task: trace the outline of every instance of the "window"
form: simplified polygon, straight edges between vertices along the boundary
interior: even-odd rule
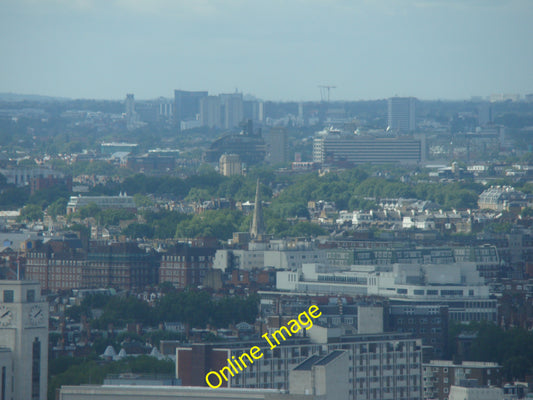
[[[32,289],[27,291],[27,302],[34,302],[35,300],[35,290]]]
[[[32,395],[31,400],[40,400],[40,387],[41,355],[41,344],[38,338],[35,338],[32,348],[32,368],[31,391]]]
[[[1,400],[6,400],[6,366],[2,367],[1,384]]]
[[[12,290],[4,290],[3,299],[4,302],[7,303],[13,303],[14,301],[14,291]]]

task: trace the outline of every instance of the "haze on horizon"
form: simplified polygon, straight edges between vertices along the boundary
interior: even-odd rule
[[[529,0],[279,0],[258,1],[254,0],[5,0],[0,3],[0,92],[7,92],[79,98],[123,99],[126,93],[134,93],[137,99],[172,97],[174,89],[207,90],[213,94],[241,91],[266,100],[321,100],[318,85],[335,85],[330,100],[378,99],[395,95],[414,96],[425,99],[464,99],[496,93],[516,93],[522,95],[533,92],[533,2]]]

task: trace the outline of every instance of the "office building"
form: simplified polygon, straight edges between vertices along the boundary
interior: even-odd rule
[[[208,91],[192,91],[174,90],[174,117],[178,130],[182,130],[182,125],[186,127],[188,121],[195,121],[199,119],[200,109],[200,103],[202,99],[208,96]]]
[[[289,161],[289,157],[287,133],[284,128],[272,128],[269,134],[268,142],[269,144],[269,158],[270,164],[284,164]]]
[[[80,195],[76,196],[71,196],[69,201],[67,204],[67,215],[76,212],[81,207],[87,206],[90,204],[94,204],[102,209],[126,209],[132,211],[136,211],[137,208],[134,201],[133,197],[120,193],[119,196],[84,196]]]
[[[388,298],[392,304],[404,305],[415,304],[435,305],[440,304],[449,306],[449,319],[463,322],[483,320],[497,322],[497,300],[489,297],[489,287],[476,269],[476,264],[469,261],[437,265],[425,264],[355,265],[343,270],[319,264],[305,264],[297,271],[277,271],[276,286],[278,290],[319,295],[370,295]]]
[[[243,98],[242,93],[233,93],[229,94],[221,94],[219,95],[221,107],[221,116],[223,119],[222,127],[225,129],[231,129],[236,127],[240,125],[243,121],[244,116],[243,111]]]
[[[357,165],[369,163],[374,164],[385,164],[389,163],[408,164],[414,164],[419,163],[422,159],[422,145],[420,140],[416,139],[398,137],[392,138],[359,137],[352,134],[330,133],[326,135],[316,135],[313,142],[313,161],[323,165]]]
[[[48,360],[48,305],[41,293],[38,281],[13,281],[1,280],[0,285],[0,366],[1,370],[0,391],[0,398],[4,400],[17,400],[21,399],[36,400],[47,400]]]
[[[295,271],[302,267],[304,263],[326,263],[326,251],[322,249],[317,249],[308,243],[300,243],[299,245],[283,240],[269,240],[268,243],[251,243],[248,249],[220,249],[216,252],[214,264],[214,268],[224,270],[234,268],[244,270],[251,270],[256,268],[263,269],[261,268],[287,269]]]
[[[132,143],[128,143],[106,142],[102,142],[100,148],[101,154],[105,156],[110,156],[117,152],[130,153],[135,153],[138,148],[138,144]]]
[[[480,276],[486,279],[495,278],[501,273],[502,262],[501,255],[496,246],[485,244],[483,245],[474,245],[461,247],[457,246],[451,247],[422,247],[418,246],[414,248],[408,245],[394,247],[380,248],[363,248],[359,249],[343,248],[333,248],[326,251],[328,264],[339,267],[348,267],[354,265],[390,265],[395,263],[418,264],[426,263],[431,264],[447,264],[459,262],[466,262],[470,261],[475,263]]]
[[[391,331],[400,332],[409,332],[422,339],[422,344],[429,349],[428,356],[434,359],[441,359],[447,355],[448,339],[448,312],[449,306],[445,305],[431,305],[415,304],[414,303],[403,305],[390,305],[387,307],[388,315],[388,327]]]
[[[202,125],[211,128],[221,128],[221,104],[219,96],[206,96],[200,100],[200,118]]]
[[[135,110],[135,103],[134,94],[128,94],[126,95],[125,104],[125,114],[124,114],[126,121],[126,125],[127,129],[134,129],[137,125],[138,120],[136,111]]]
[[[398,132],[411,132],[416,130],[416,98],[410,97],[393,97],[388,99],[388,130]]]
[[[261,135],[261,130],[254,131],[253,126],[253,122],[251,120],[241,124],[242,129],[240,133],[232,133],[225,135],[214,141],[206,152],[204,158],[206,162],[219,162],[220,158],[223,154],[238,154],[242,162],[248,166],[257,164],[264,161],[266,153],[266,145]]]

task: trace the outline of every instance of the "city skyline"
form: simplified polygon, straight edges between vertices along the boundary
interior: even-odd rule
[[[416,97],[422,99],[467,99],[473,96],[485,97],[495,93],[516,93],[522,95],[533,92],[533,78],[529,72],[533,62],[532,28],[529,22],[533,16],[533,5],[525,0],[491,1],[470,1],[408,0],[399,5],[391,0],[349,2],[342,0],[261,3],[239,0],[170,1],[166,0],[149,1],[41,0],[4,1],[0,6],[0,48],[4,61],[0,67],[0,92],[7,92],[61,97],[123,99],[126,93],[134,93],[137,99],[171,97],[174,89],[207,90],[211,93],[231,93],[237,89],[265,100],[282,101],[316,101],[321,99],[319,85],[333,85],[331,101],[387,98],[395,95]]]

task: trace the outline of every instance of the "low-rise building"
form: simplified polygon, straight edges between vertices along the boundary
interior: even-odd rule
[[[127,209],[133,211],[137,209],[133,197],[120,193],[119,196],[84,196],[80,195],[76,196],[71,196],[67,206],[67,215],[76,212],[79,208],[93,203],[101,209]]]
[[[316,355],[323,357],[335,350],[347,350],[349,362],[349,396],[345,399],[371,399],[380,398],[385,400],[401,398],[422,399],[421,367],[422,363],[422,345],[420,339],[413,339],[410,334],[389,333],[343,336],[341,329],[334,329],[329,334],[312,335],[327,341],[316,342],[309,338],[289,339],[272,349],[255,342],[239,342],[220,344],[203,344],[177,348],[176,353],[177,378],[182,380],[184,385],[193,385],[206,386],[205,375],[211,371],[218,371],[227,365],[227,359],[239,358],[253,346],[260,346],[264,355],[261,360],[255,362],[221,384],[231,388],[267,388],[288,389],[291,371],[311,356]],[[310,329],[321,328],[315,325]]]
[[[423,365],[424,399],[434,399],[445,400],[449,399],[451,386],[454,385],[460,385],[461,380],[472,379],[476,380],[478,385],[485,386],[501,386],[502,382],[501,365],[491,362],[484,362],[464,361],[460,363],[454,363],[453,361],[441,360],[432,360],[428,363]]]
[[[489,188],[482,192],[479,196],[478,205],[480,209],[489,209],[497,211],[509,211],[527,206],[527,199],[525,194],[516,190],[512,187],[508,186],[492,186]]]

